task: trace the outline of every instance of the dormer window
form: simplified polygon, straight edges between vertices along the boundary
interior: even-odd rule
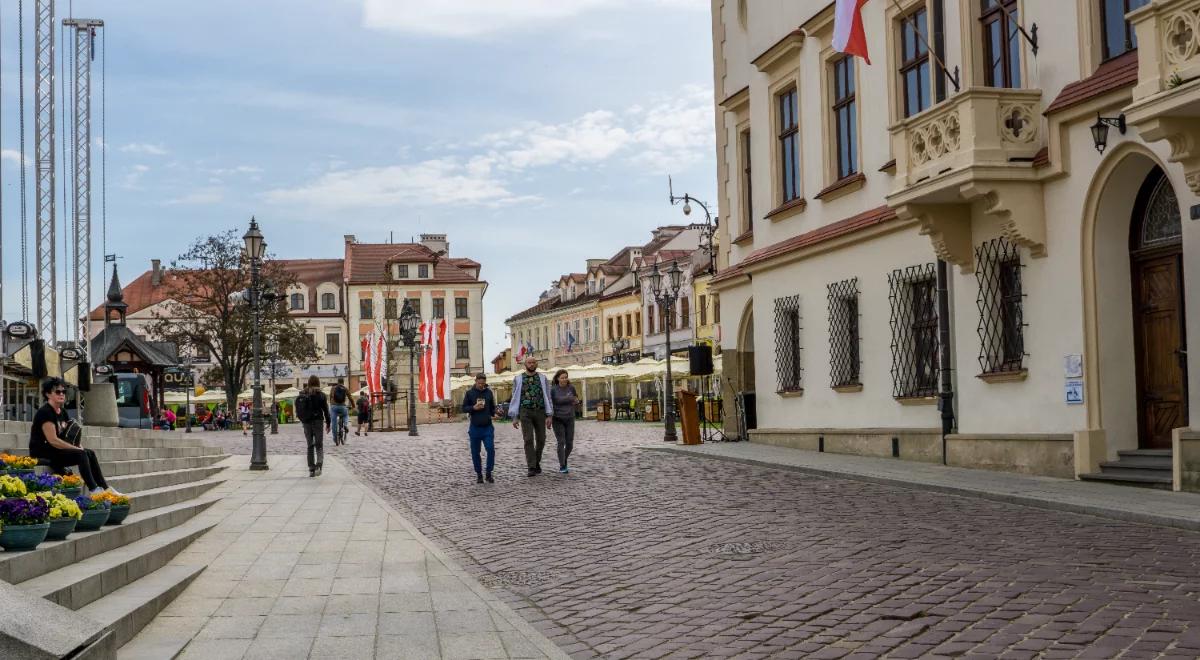
[[[336,308],[336,303],[335,294],[327,292],[321,295],[321,309],[324,311],[334,311]]]
[[[300,311],[305,308],[304,299],[304,295],[300,293],[293,293],[290,297],[290,311]]]
[[[397,279],[407,279],[410,277],[409,272],[409,267],[407,264],[397,265]]]
[[[422,279],[426,279],[430,277],[428,264],[419,264],[418,267],[418,278]]]

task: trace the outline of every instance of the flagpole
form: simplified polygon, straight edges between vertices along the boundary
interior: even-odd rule
[[[944,75],[953,84],[955,93],[961,91],[958,70],[956,66],[955,74],[951,75],[945,63],[938,55],[935,48],[933,48],[923,36],[917,25],[915,13],[908,17],[911,21],[915,35],[924,45],[927,51],[932,57]],[[899,5],[898,0],[892,0],[893,6],[903,15],[904,9]]]

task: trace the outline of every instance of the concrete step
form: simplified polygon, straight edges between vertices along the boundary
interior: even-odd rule
[[[108,461],[154,459],[159,458],[178,458],[216,455],[221,454],[221,450],[208,447],[173,447],[169,448],[106,448],[94,449],[102,462]]]
[[[225,467],[211,466],[189,468],[120,476],[106,477],[106,480],[111,487],[123,493],[130,493],[155,489],[175,485],[190,483],[206,479],[222,471]]]
[[[206,456],[169,458],[140,459],[117,461],[109,461],[101,460],[101,466],[106,477],[118,477],[122,476],[211,466],[224,460],[227,456],[223,454],[215,454]]]
[[[141,540],[163,531],[170,530],[191,520],[217,502],[217,498],[189,499],[157,508],[132,512],[120,526],[104,526],[99,530],[74,532],[64,541],[45,541],[35,550],[26,552],[0,553],[0,579],[11,584],[17,584]]]
[[[118,649],[130,640],[175,598],[204,570],[204,566],[178,565],[167,565],[81,608],[78,612],[91,619],[97,621],[114,635]]]
[[[64,567],[20,584],[22,590],[73,610],[77,610],[161,568],[197,538],[213,527],[217,523],[193,520],[171,529],[156,533],[148,537]]]
[[[181,438],[164,436],[159,437],[137,438],[107,437],[96,437],[85,432],[83,444],[93,449],[110,448],[157,448],[194,447],[202,447],[203,445],[198,438],[185,437]]]
[[[1165,476],[1140,474],[1112,474],[1103,473],[1080,474],[1080,480],[1114,483],[1115,484],[1169,490],[1173,489],[1173,480],[1170,474]]]
[[[1173,462],[1172,455],[1170,450],[1123,450],[1118,452],[1118,463],[1136,465],[1147,465],[1156,467],[1167,470],[1173,470]]]
[[[131,513],[165,507],[199,497],[204,493],[225,481],[224,479],[206,479],[206,480],[145,490],[125,493],[132,498],[131,505]]]

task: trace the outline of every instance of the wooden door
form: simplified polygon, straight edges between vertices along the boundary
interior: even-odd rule
[[[1161,249],[1134,256],[1133,267],[1134,316],[1137,368],[1139,431],[1139,447],[1146,449],[1171,449],[1171,429],[1188,426],[1188,416],[1184,348],[1184,316],[1181,253],[1178,245],[1170,249]]]

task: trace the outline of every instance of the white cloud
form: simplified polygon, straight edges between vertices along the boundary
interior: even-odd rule
[[[21,155],[19,151],[11,149],[3,149],[0,153],[0,160],[7,161],[19,166],[21,163]],[[29,159],[26,159],[26,164],[29,164]]]
[[[526,28],[570,18],[588,12],[605,9],[619,9],[633,5],[656,5],[670,8],[709,9],[708,0],[436,0],[363,0],[363,21],[366,28],[449,37],[467,38],[519,28]]]
[[[134,164],[125,174],[121,181],[120,186],[125,189],[130,190],[141,190],[141,182],[145,174],[150,171],[150,167],[143,164]]]
[[[495,206],[540,200],[537,196],[521,195],[512,191],[512,184],[529,182],[535,170],[546,168],[583,169],[605,166],[610,161],[655,175],[684,169],[712,154],[713,114],[711,91],[691,85],[673,96],[656,98],[644,106],[635,106],[622,113],[597,109],[560,124],[529,122],[510,130],[487,135],[476,141],[449,149],[468,152],[397,165],[341,169],[325,172],[309,183],[298,187],[268,191],[265,198],[272,203],[336,207],[451,206]]]
[[[242,165],[239,165],[227,168],[218,168],[210,170],[210,173],[216,176],[226,176],[236,174],[255,174],[263,172],[262,168],[256,166]]]
[[[176,198],[165,201],[163,204],[168,206],[183,205],[204,205],[220,203],[224,200],[224,192],[221,188],[211,187],[194,190]]]
[[[169,153],[161,144],[137,143],[130,143],[120,147],[120,151],[126,153],[130,153],[142,155],[163,156]]]

